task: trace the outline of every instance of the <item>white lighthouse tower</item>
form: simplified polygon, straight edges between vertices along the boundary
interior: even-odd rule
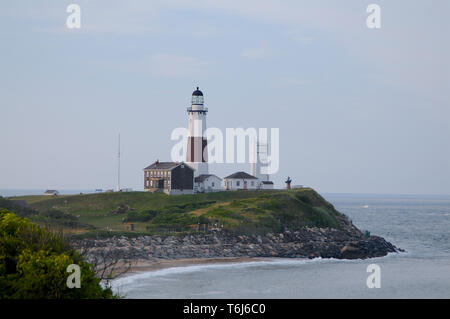
[[[189,134],[187,142],[187,146],[186,163],[195,169],[194,177],[198,177],[197,176],[209,173],[208,167],[207,148],[207,139],[204,135],[206,128],[206,114],[209,110],[204,105],[204,100],[203,93],[198,88],[193,92],[191,106],[187,110],[189,117]]]

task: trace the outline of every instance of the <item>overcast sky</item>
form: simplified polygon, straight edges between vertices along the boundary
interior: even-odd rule
[[[188,125],[187,107],[193,90],[199,85],[205,96],[208,126],[222,128],[274,127],[280,129],[280,171],[271,177],[279,188],[288,175],[298,184],[312,186],[320,192],[427,194],[450,194],[450,88],[449,1],[356,1],[275,1],[271,0],[151,1],[36,1],[7,0],[0,3],[0,188],[106,189],[115,187],[117,176],[117,134],[122,136],[122,187],[143,189],[143,168],[157,159],[170,161],[170,151],[175,142],[170,140],[172,129]],[[381,6],[382,29],[367,29],[367,6],[373,2]],[[81,29],[68,29],[66,8],[72,2],[81,6]],[[248,170],[248,166],[223,165],[212,169],[220,178],[237,170]]]

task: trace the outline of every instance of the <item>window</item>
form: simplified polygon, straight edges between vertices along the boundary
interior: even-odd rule
[[[254,186],[254,181],[251,181],[251,186]]]
[[[236,184],[238,186],[240,186],[240,181],[237,181]]]
[[[212,183],[212,187],[216,186],[215,185],[213,181]]]

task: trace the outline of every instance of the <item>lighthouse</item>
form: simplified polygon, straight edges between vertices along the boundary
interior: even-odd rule
[[[186,163],[194,169],[195,169],[195,177],[209,173],[208,167],[207,148],[207,139],[204,135],[206,130],[206,116],[208,109],[204,105],[204,97],[198,86],[197,89],[192,94],[191,107],[187,108],[187,110],[189,117],[189,133],[187,143]]]

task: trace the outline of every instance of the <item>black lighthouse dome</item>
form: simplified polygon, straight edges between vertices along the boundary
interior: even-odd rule
[[[203,105],[204,103],[204,99],[202,91],[199,90],[199,87],[197,87],[197,90],[192,93],[192,105]]]
[[[199,87],[197,87],[197,89],[191,94],[194,96],[203,96],[202,90],[201,92],[199,89]]]

